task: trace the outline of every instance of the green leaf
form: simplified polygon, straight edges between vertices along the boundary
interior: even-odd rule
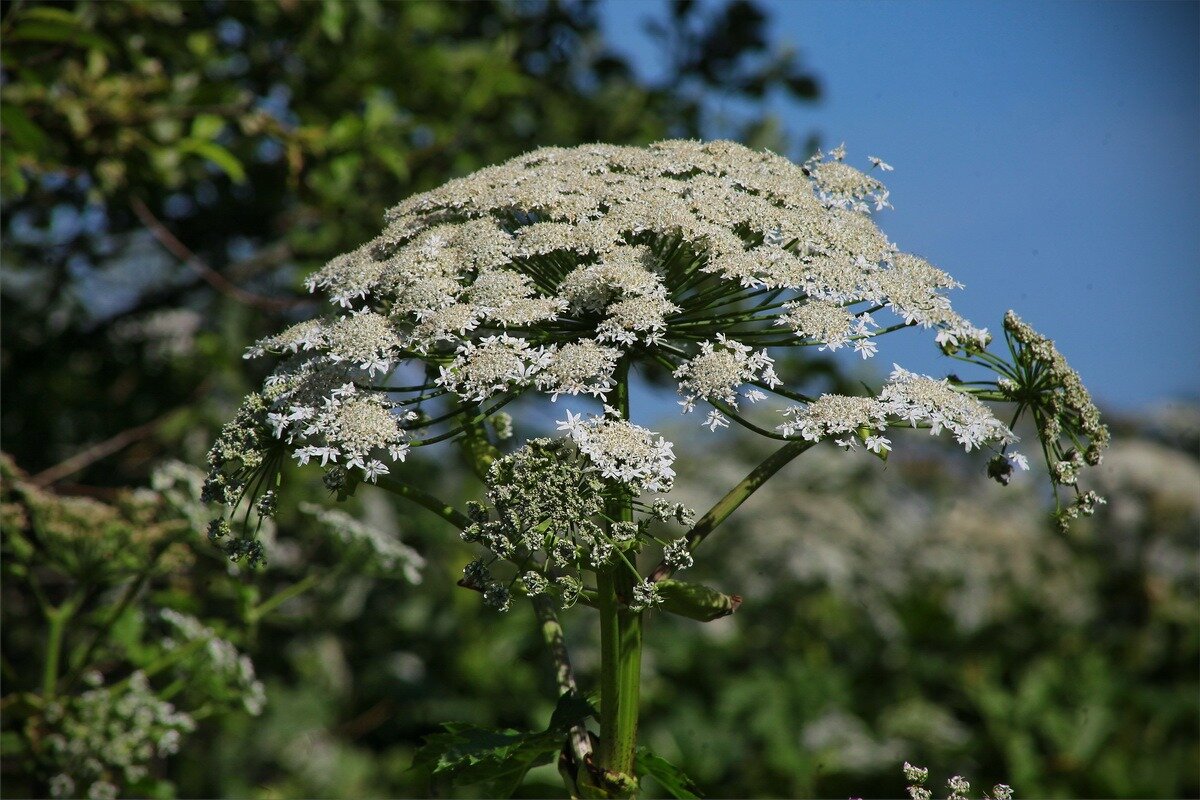
[[[206,140],[211,140],[216,138],[226,125],[224,119],[219,116],[212,114],[200,114],[195,117],[192,124],[191,137],[195,139]]]
[[[25,741],[21,735],[15,731],[6,731],[0,734],[0,753],[6,758],[12,758],[24,755],[28,748]]]
[[[518,786],[530,768],[550,761],[561,745],[559,734],[520,732],[512,729],[494,730],[461,723],[444,723],[445,733],[426,736],[425,744],[416,754],[413,765],[427,768],[435,775],[448,775],[455,784],[487,782],[493,794],[507,796]]]
[[[742,598],[737,595],[728,595],[706,586],[672,579],[665,579],[655,584],[663,601],[660,607],[667,612],[704,622],[715,620],[733,614],[741,604]]]
[[[115,49],[108,40],[96,33],[80,26],[79,21],[71,15],[50,17],[43,15],[34,16],[27,11],[6,38],[9,42],[26,41],[42,42],[54,44],[67,44],[96,49],[112,54]]]
[[[236,183],[241,183],[245,181],[246,177],[244,169],[240,161],[226,148],[214,142],[190,137],[179,141],[178,148],[180,152],[193,154],[201,157],[215,164],[223,171]]]
[[[70,25],[78,25],[78,18],[69,11],[60,8],[42,7],[32,7],[20,12],[20,21],[33,20]]]
[[[697,787],[679,768],[644,747],[638,747],[635,758],[635,769],[638,775],[649,776],[659,783],[671,796],[680,800],[698,800],[701,796]]]
[[[591,717],[596,718],[597,714],[591,703],[584,697],[577,694],[564,693],[560,698],[552,715],[547,733],[566,734],[569,729]]]
[[[335,42],[339,42],[343,39],[346,22],[346,7],[340,0],[324,0],[320,18],[320,23],[322,30],[328,38]]]
[[[547,729],[539,732],[522,732],[511,729],[495,730],[464,723],[444,723],[445,732],[426,736],[424,745],[414,757],[413,768],[427,768],[434,776],[447,775],[454,784],[485,783],[489,796],[511,796],[531,768],[550,762],[560,752],[567,729],[594,714],[594,708],[582,697],[565,694],[559,700]]]

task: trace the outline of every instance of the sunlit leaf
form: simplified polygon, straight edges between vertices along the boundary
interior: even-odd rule
[[[230,151],[215,142],[189,137],[179,142],[178,149],[182,152],[197,155],[213,163],[229,176],[235,183],[241,183],[245,181],[246,177],[243,165]]]

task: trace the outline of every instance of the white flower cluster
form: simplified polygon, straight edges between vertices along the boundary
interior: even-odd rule
[[[557,289],[573,313],[600,313],[605,317],[596,328],[596,341],[629,346],[642,342],[652,345],[660,342],[667,327],[666,316],[682,310],[668,299],[668,289],[654,270],[655,256],[646,246],[627,246],[614,243],[596,264],[580,266],[565,275]]]
[[[593,340],[585,339],[579,342],[550,347],[546,366],[536,375],[536,384],[540,390],[550,392],[552,400],[557,400],[560,394],[577,395],[584,392],[602,400],[614,385],[613,376],[621,352],[616,348],[604,346]]]
[[[313,359],[283,365],[268,381],[267,395],[272,401],[273,410],[266,414],[266,421],[275,437],[291,446],[293,456],[301,466],[317,459],[322,466],[332,463],[361,470],[365,478],[372,481],[391,471],[382,458],[404,461],[408,447],[403,425],[418,418],[414,411],[400,411],[381,393],[362,390],[352,381],[337,382],[346,376]]]
[[[633,585],[631,600],[629,604],[630,609],[634,611],[644,611],[663,602],[658,585],[646,578]]]
[[[844,143],[829,152],[830,161],[824,161],[825,156],[818,150],[805,164],[813,176],[818,195],[825,202],[833,206],[865,212],[869,211],[872,203],[876,211],[890,206],[888,200],[889,192],[878,180],[845,164],[846,151]],[[870,156],[868,160],[882,171],[892,171],[892,167],[876,157]]]
[[[172,650],[199,639],[205,644],[198,658],[187,662],[187,669],[203,676],[204,680],[218,680],[226,690],[238,698],[243,708],[252,715],[259,715],[265,706],[266,698],[264,685],[257,679],[252,661],[248,656],[241,654],[231,642],[217,635],[215,631],[194,617],[168,608],[160,611],[161,618],[175,629],[181,638],[165,638],[162,643],[165,649]]]
[[[933,792],[925,785],[929,775],[928,769],[905,762],[903,766],[905,777],[909,784],[907,791],[911,800],[932,800]],[[955,775],[948,779],[946,787],[949,791],[946,800],[970,800],[971,785],[967,779],[959,775]],[[1013,789],[1005,784],[998,784],[993,787],[990,797],[994,800],[1012,800],[1014,795]]]
[[[915,426],[922,423],[928,423],[931,435],[938,435],[944,430],[950,431],[967,452],[986,444],[997,443],[1004,445],[1016,441],[1017,437],[977,398],[953,388],[947,380],[937,380],[907,371],[897,365],[893,365],[894,369],[879,398],[887,415]]]
[[[774,386],[777,380],[762,342],[774,346],[852,347],[865,358],[876,352],[874,309],[891,308],[907,323],[935,328],[942,344],[961,347],[987,338],[951,310],[945,292],[959,284],[918,257],[901,253],[873,223],[869,211],[887,206],[887,189],[875,178],[846,165],[844,147],[799,166],[773,153],[754,151],[732,142],[666,141],[644,148],[591,145],[569,149],[544,148],[411,197],[389,212],[383,233],[354,251],[337,257],[307,280],[310,290],[325,290],[337,313],[326,319],[305,321],[253,345],[246,355],[292,355],[264,390],[274,436],[289,445],[297,460],[360,470],[369,481],[387,472],[386,461],[403,459],[419,416],[409,405],[449,393],[468,407],[490,399],[500,402],[526,390],[606,398],[621,359],[669,360],[688,411],[699,398],[735,405],[737,391],[748,382]],[[385,386],[400,365],[421,360],[439,376],[406,396]],[[773,294],[761,311],[746,301],[765,290]],[[710,429],[729,424],[716,410],[705,420]],[[743,395],[755,401],[766,396],[753,387]],[[733,323],[739,333],[723,338]]]
[[[501,334],[484,338],[477,343],[469,341],[459,346],[456,358],[447,366],[443,366],[437,383],[465,399],[480,402],[498,393],[529,384],[530,380],[543,368],[550,364],[551,357],[543,347],[532,347],[527,340]]]
[[[926,260],[900,250],[877,226],[872,213],[889,206],[889,192],[877,177],[892,168],[874,156],[870,175],[847,165],[843,147],[800,164],[730,142],[665,141],[643,148],[600,145],[537,150],[407,199],[388,212],[382,234],[311,275],[308,288],[326,292],[335,310],[329,318],[303,322],[250,348],[248,355],[277,354],[287,358],[214,445],[204,496],[234,505],[257,492],[288,451],[298,462],[323,465],[330,489],[346,489],[349,469],[374,482],[413,447],[486,432],[501,408],[521,395],[588,396],[604,403],[633,370],[673,375],[685,414],[704,402],[711,407],[703,423],[712,430],[735,423],[772,436],[772,432],[745,417],[739,402],[785,398],[783,437],[889,452],[888,427],[905,424],[949,432],[965,449],[1001,445],[988,470],[1002,482],[1025,458],[1006,449],[1015,438],[978,400],[1012,400],[1034,410],[1044,439],[1082,431],[1091,439],[1082,454],[1052,446],[1052,469],[1060,483],[1073,483],[1081,463],[1095,463],[1107,434],[1081,384],[1050,344],[1010,314],[1004,332],[1021,361],[1011,369],[986,349],[991,336],[954,312],[947,295],[962,284]],[[774,370],[779,347],[851,348],[865,359],[876,354],[882,334],[908,327],[928,328],[944,352],[1004,372],[996,386],[985,390],[896,370],[878,397],[807,396],[784,385]],[[607,412],[586,421],[573,412],[560,424],[602,480],[623,483],[634,493],[668,490],[674,478],[672,445],[660,436]],[[590,528],[575,543],[597,565],[623,551]],[[506,541],[534,551],[533,531],[498,534],[487,545],[502,556]],[[505,605],[507,595],[489,582],[492,604]],[[247,553],[247,539],[227,545],[232,556]],[[511,425],[492,423],[496,436],[511,432]],[[1096,506],[1081,495],[1076,514]]]
[[[686,396],[680,403],[686,413],[693,411],[696,399],[715,400],[734,407],[738,406],[737,389],[745,383],[761,382],[771,389],[781,383],[774,370],[774,362],[765,349],[754,353],[752,348],[718,333],[715,341],[702,342],[698,354],[678,367],[672,375],[679,381],[679,391]],[[753,403],[767,396],[755,388],[745,394]]]
[[[877,353],[877,346],[869,339],[873,334],[872,328],[879,328],[878,324],[868,312],[853,314],[842,304],[821,300],[804,302],[791,302],[784,305],[789,312],[778,317],[774,324],[788,326],[797,333],[809,338],[820,344],[819,350],[835,351],[848,344],[865,359]]]
[[[669,543],[664,547],[663,556],[664,562],[674,569],[679,570],[690,568],[695,563],[687,537],[681,537]]]
[[[882,435],[889,425],[906,423],[914,427],[921,425],[928,427],[932,436],[948,430],[967,451],[991,444],[1006,445],[1017,440],[1016,436],[977,398],[956,389],[946,380],[937,380],[910,372],[894,365],[894,371],[878,397],[861,397],[827,394],[804,406],[791,406],[783,412],[789,419],[777,427],[781,433],[814,441],[834,437],[837,445],[853,450],[860,440],[873,452],[882,453],[891,450],[891,441]],[[1009,457],[1020,466],[1028,467],[1023,455],[1013,454]]]
[[[606,409],[606,415],[595,415],[585,421],[580,414],[567,413],[567,419],[558,423],[558,430],[567,431],[579,449],[599,471],[603,478],[624,483],[636,492],[668,492],[675,478],[673,445],[653,432],[616,416],[612,409]]]
[[[825,394],[805,406],[792,406],[782,411],[788,419],[777,428],[785,436],[799,435],[808,441],[817,441],[834,436],[841,436],[835,440],[838,445],[850,449],[857,446],[852,434],[862,434],[871,450],[875,452],[890,450],[890,441],[877,434],[886,428],[887,415],[884,406],[875,398]]]

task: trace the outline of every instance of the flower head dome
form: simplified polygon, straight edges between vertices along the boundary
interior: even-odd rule
[[[789,388],[772,355],[783,348],[853,349],[865,359],[874,355],[880,335],[906,327],[928,328],[946,353],[982,352],[991,337],[954,312],[946,293],[960,284],[920,257],[901,252],[876,225],[871,213],[887,206],[888,191],[879,180],[844,163],[844,148],[797,165],[778,155],[728,142],[664,141],[645,148],[602,145],[540,149],[409,198],[389,211],[380,236],[330,262],[308,279],[309,289],[327,294],[333,314],[301,323],[251,346],[247,357],[272,353],[288,356],[255,402],[266,431],[237,433],[245,441],[280,441],[302,463],[314,460],[374,480],[413,447],[456,437],[522,394],[541,393],[553,399],[582,394],[607,402],[618,371],[640,361],[665,368],[677,381],[685,413],[704,403],[712,430],[735,421],[775,438],[858,438],[876,453],[886,450],[885,428],[897,420],[949,429],[968,448],[1011,441],[1011,432],[957,386],[904,378],[887,397],[813,400]],[[753,425],[740,416],[740,398],[757,404],[773,395],[794,401],[777,427]],[[213,496],[239,496],[250,464],[272,459],[233,458],[228,482],[214,486]],[[400,375],[424,376],[400,386]],[[853,420],[834,412],[854,408]]]

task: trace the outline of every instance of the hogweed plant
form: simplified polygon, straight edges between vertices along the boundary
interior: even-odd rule
[[[1082,467],[1097,464],[1109,437],[1085,388],[1052,343],[1011,313],[1003,321],[1003,344],[953,311],[947,294],[961,285],[945,272],[894,245],[873,221],[890,197],[878,175],[892,168],[875,157],[868,173],[847,165],[843,147],[800,164],[729,142],[666,141],[644,148],[591,145],[568,149],[544,148],[412,197],[388,212],[383,234],[311,275],[307,286],[328,296],[334,311],[257,342],[246,355],[283,357],[260,391],[249,397],[212,449],[205,496],[231,509],[210,531],[233,558],[262,559],[252,528],[275,506],[284,459],[323,468],[327,486],[344,498],[366,481],[434,511],[482,549],[461,580],[500,612],[531,600],[556,660],[562,700],[546,732],[481,732],[459,724],[432,738],[419,758],[435,772],[464,780],[489,780],[493,791],[514,789],[529,767],[558,755],[560,771],[573,796],[635,795],[638,775],[649,773],[681,797],[692,791],[679,771],[637,746],[640,667],[646,614],[655,609],[707,621],[735,611],[739,597],[674,579],[723,521],[783,466],[822,441],[887,458],[896,429],[920,428],[986,454],[988,474],[1004,483],[1029,464],[1012,430],[1021,415],[1032,416],[1055,493],[1068,492],[1056,513],[1064,523],[1104,501],[1078,486]],[[629,398],[632,371],[667,373],[677,382],[680,407],[708,431],[733,425],[779,443],[778,449],[701,516],[667,499],[675,479],[673,444],[637,422]],[[925,329],[947,358],[984,368],[985,379],[934,378],[895,367],[880,390],[857,396],[807,393],[776,369],[781,354],[795,365],[809,348],[875,357],[882,336],[908,328]],[[486,497],[460,510],[393,475],[391,466],[428,446],[459,442],[486,483]],[[590,605],[598,614],[601,661],[595,705],[577,688],[554,609]],[[514,429],[505,407],[529,395],[546,395],[560,407],[557,437],[531,439],[501,455],[498,446]],[[993,414],[995,404],[1008,408],[1007,422]]]

